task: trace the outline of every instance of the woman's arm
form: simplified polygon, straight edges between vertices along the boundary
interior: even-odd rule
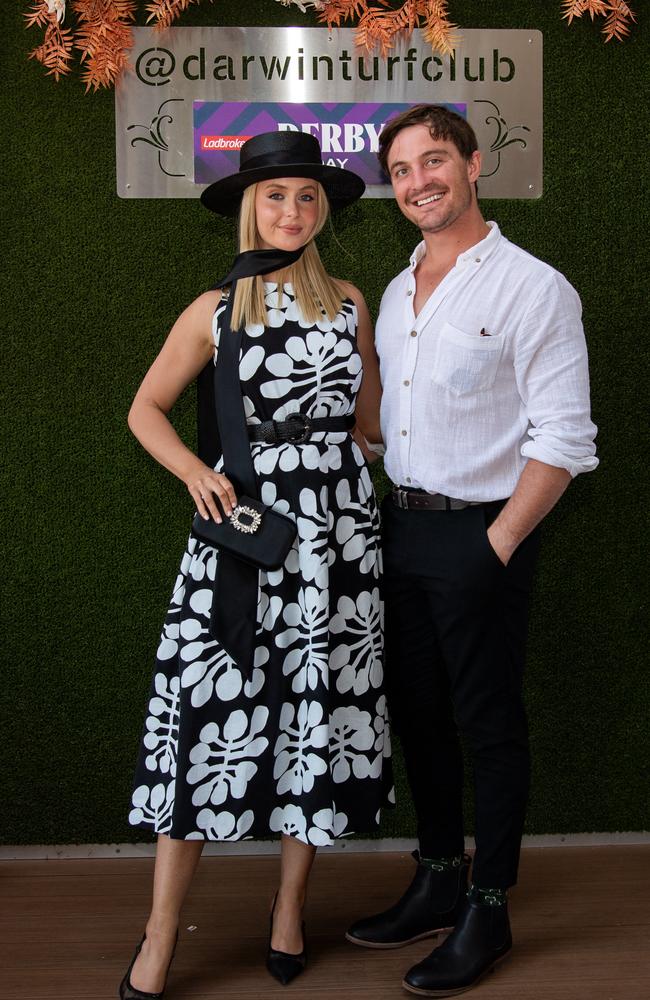
[[[355,413],[357,424],[367,441],[373,444],[381,442],[380,417],[381,386],[378,360],[375,348],[373,329],[369,313],[363,295],[356,287],[348,283],[343,283],[346,293],[352,300],[357,308],[358,317],[357,346],[362,359],[363,369],[363,377],[356,401]]]
[[[182,392],[212,358],[214,347],[211,331],[213,314],[222,294],[218,291],[205,293],[188,306],[175,323],[160,352],[145,376],[137,392],[128,415],[128,426],[147,451],[161,464],[185,483],[201,516],[221,522],[221,515],[212,494],[217,495],[226,513],[230,514],[237,501],[232,485],[226,477],[216,473],[201,461],[181,440],[166,416]]]

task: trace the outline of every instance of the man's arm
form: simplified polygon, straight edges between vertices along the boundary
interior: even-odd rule
[[[514,492],[488,531],[489,540],[502,562],[506,564],[518,546],[556,504],[573,477],[597,467],[594,440],[596,429],[590,418],[589,383],[586,346],[581,321],[580,301],[575,291],[561,275],[555,273],[541,287],[518,331],[514,360],[518,389],[527,411],[531,426],[521,450],[527,461]]]
[[[553,508],[568,486],[572,477],[565,469],[551,466],[533,459],[529,459],[519,479],[516,489],[487,532],[490,543],[501,561],[506,565],[518,546]]]

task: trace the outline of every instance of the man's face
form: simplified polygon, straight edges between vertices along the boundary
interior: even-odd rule
[[[474,200],[473,185],[480,173],[480,154],[475,152],[469,161],[465,160],[453,142],[432,138],[428,126],[418,124],[406,128],[398,133],[391,146],[388,157],[388,168],[396,199],[402,213],[425,233],[434,233],[448,228],[470,210]]]

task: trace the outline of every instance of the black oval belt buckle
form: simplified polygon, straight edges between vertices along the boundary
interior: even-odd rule
[[[311,420],[308,416],[298,413],[294,413],[287,417],[285,423],[295,425],[295,431],[292,427],[288,432],[287,441],[291,443],[304,443],[311,437],[312,431],[312,425]]]

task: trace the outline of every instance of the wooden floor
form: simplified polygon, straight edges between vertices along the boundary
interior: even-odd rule
[[[270,899],[276,884],[278,860],[274,857],[204,858],[184,912],[178,949],[165,996],[171,1000],[262,999],[284,996],[288,1000],[389,1000],[408,997],[400,985],[403,972],[429,952],[431,944],[425,941],[403,950],[380,952],[347,945],[342,934],[348,922],[392,902],[410,878],[414,862],[405,854],[321,854],[316,860],[306,917],[310,957],[307,973],[285,989],[269,977],[263,965]],[[647,1000],[650,996],[650,847],[619,847],[526,849],[523,853],[520,886],[510,895],[515,948],[513,955],[471,993],[478,1000]],[[145,920],[152,865],[150,860],[18,861],[0,862],[0,996],[5,1000],[112,1000]]]

